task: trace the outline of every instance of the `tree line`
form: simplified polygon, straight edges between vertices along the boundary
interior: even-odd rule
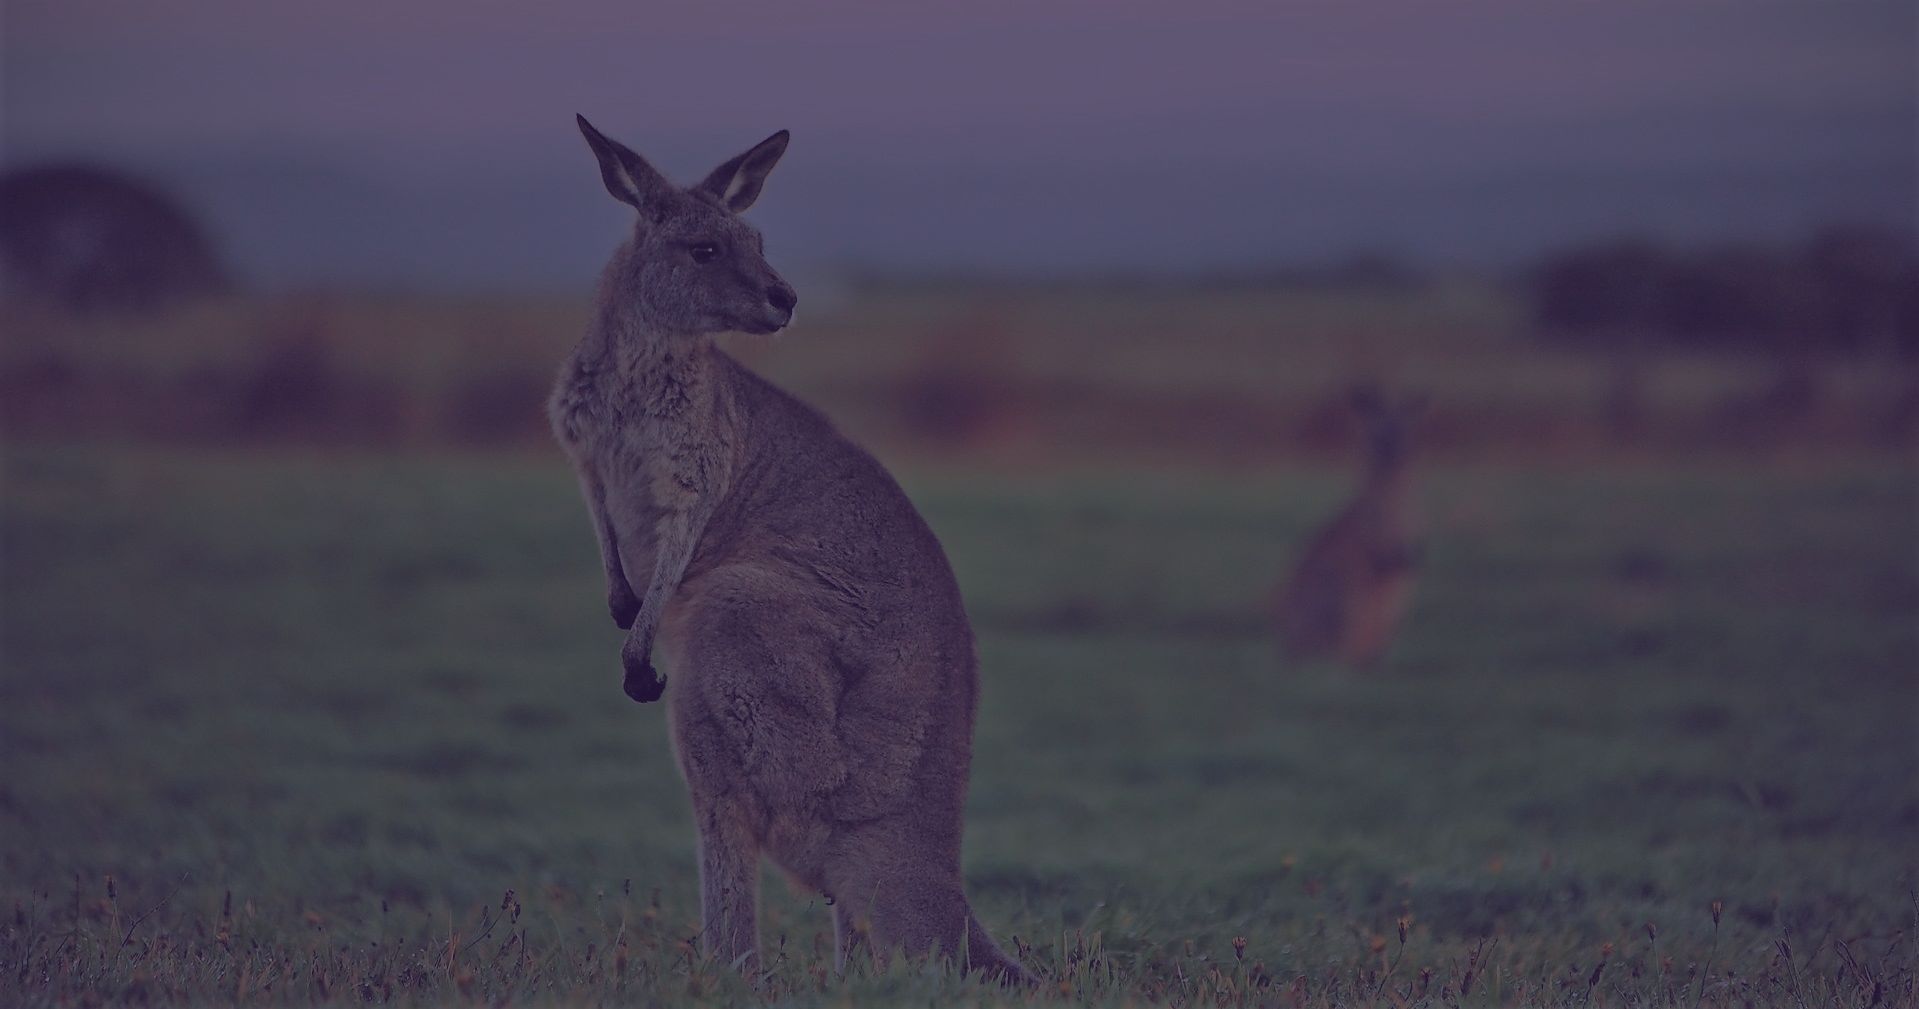
[[[1527,278],[1536,326],[1543,338],[1560,342],[1601,345],[1632,343],[1699,348],[1747,349],[1780,353],[1837,352],[1890,349],[1905,355],[1919,354],[1919,254],[1910,232],[1870,227],[1834,227],[1798,243],[1774,245],[1727,245],[1693,250],[1677,249],[1646,239],[1619,239],[1580,245],[1543,257]]]

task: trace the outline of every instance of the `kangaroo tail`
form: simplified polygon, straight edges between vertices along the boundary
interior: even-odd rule
[[[966,961],[963,968],[969,973],[982,971],[987,977],[1004,985],[1035,986],[1039,980],[1024,968],[1019,962],[1001,949],[977,918],[969,912],[966,939]]]

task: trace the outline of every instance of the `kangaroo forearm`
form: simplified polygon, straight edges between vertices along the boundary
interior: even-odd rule
[[[639,600],[627,577],[620,550],[620,541],[606,505],[603,485],[591,463],[575,458],[580,483],[601,557],[606,584],[609,612],[616,625],[624,629],[631,627],[639,608]]]
[[[583,496],[587,504],[597,542],[602,555],[603,567],[609,579],[609,589],[614,583],[625,584],[626,578],[619,552],[618,537],[609,517],[605,502],[604,487],[597,474],[590,466],[581,465],[579,475]]]
[[[657,532],[657,547],[653,570],[641,600],[641,609],[633,629],[636,633],[644,631],[649,642],[663,614],[666,605],[677,590],[693,555],[697,534],[692,515],[674,514],[661,520]]]
[[[631,594],[635,591],[627,575],[621,558],[617,533],[604,513],[604,509],[595,508],[594,521],[603,561],[603,567],[608,583],[609,592]]]
[[[666,605],[678,587],[692,556],[696,533],[685,515],[674,515],[663,521],[657,530],[658,542],[653,575],[622,647],[622,663],[625,674],[623,688],[629,697],[644,704],[656,700],[663,694],[665,682],[652,667],[650,658],[653,642]]]

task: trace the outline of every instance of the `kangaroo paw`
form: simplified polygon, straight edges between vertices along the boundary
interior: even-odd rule
[[[636,660],[623,654],[624,677],[622,690],[633,700],[640,703],[650,703],[658,700],[663,695],[667,680],[656,673],[649,659],[641,658]]]

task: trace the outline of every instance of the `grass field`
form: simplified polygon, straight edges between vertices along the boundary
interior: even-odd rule
[[[623,698],[590,535],[571,479],[549,455],[413,456],[82,447],[14,442],[6,451],[0,705],[0,1004],[134,1003],[919,1004],[1033,999],[1105,1005],[1913,1006],[1919,848],[1919,566],[1912,471],[1902,462],[1436,469],[1426,489],[1435,532],[1419,604],[1391,662],[1371,676],[1279,665],[1266,638],[1260,602],[1299,537],[1341,492],[1334,472],[1269,470],[1249,478],[1129,468],[1014,474],[931,468],[901,473],[954,559],[981,639],[984,683],[965,868],[981,918],[1047,980],[1038,996],[1005,995],[911,964],[832,979],[827,911],[769,876],[761,991],[697,957],[693,834],[659,711]]]

